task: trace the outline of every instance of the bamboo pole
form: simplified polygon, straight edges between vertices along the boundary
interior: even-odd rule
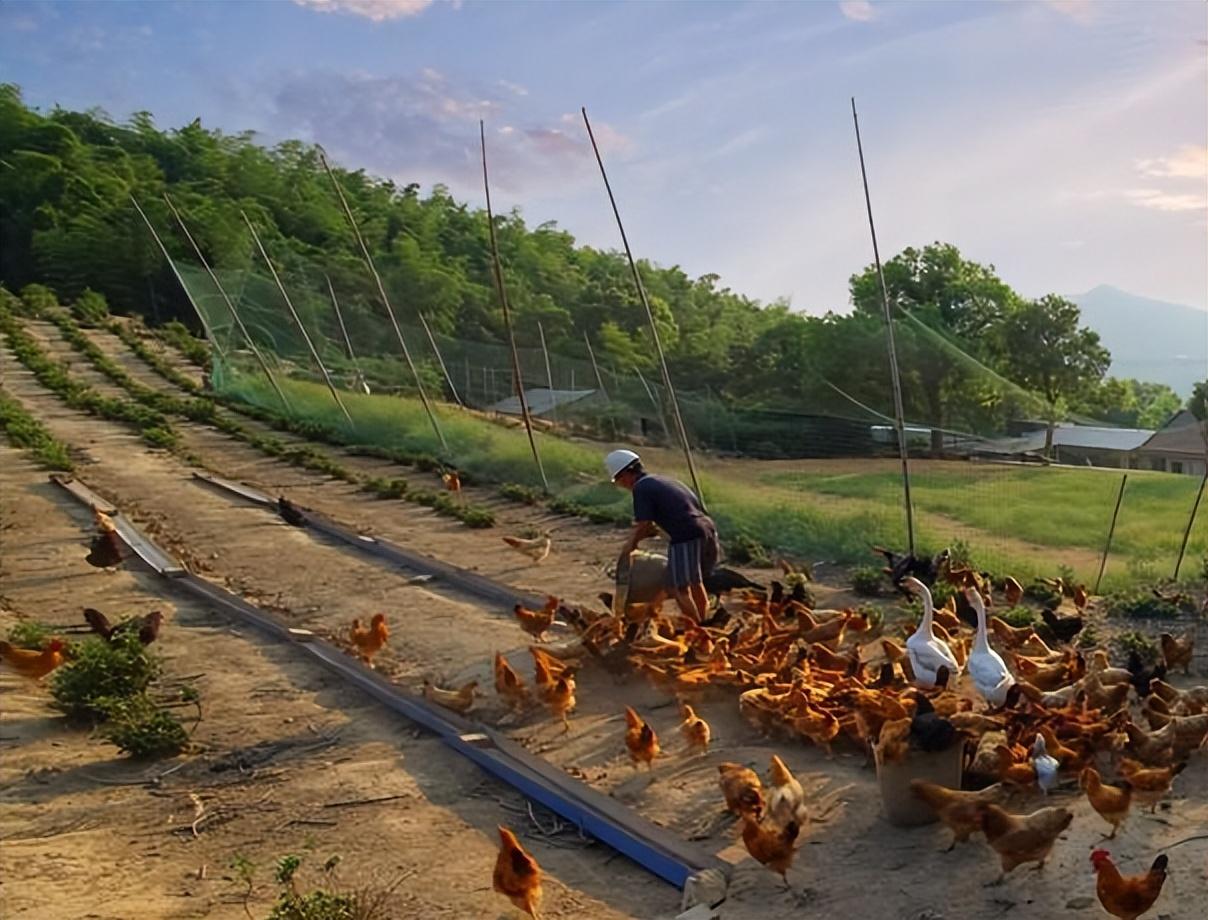
[[[656,411],[661,427],[663,428],[664,436],[670,443],[671,437],[671,429],[667,422],[661,401],[655,395],[652,389],[644,377],[639,369],[635,367],[634,370],[638,377]]]
[[[198,307],[160,237],[147,216],[133,195],[129,195],[131,202],[149,230],[166,261],[185,294],[186,298],[198,317],[210,343],[223,362],[227,362],[226,354],[218,342],[205,316]]]
[[[448,450],[448,446],[436,416],[425,391],[419,374],[403,335],[379,274],[377,270],[349,205],[322,148],[316,145],[322,163],[328,175],[358,244],[365,262],[375,282],[381,300],[386,310],[407,364],[413,375],[422,404],[443,450]]]
[[[460,407],[464,408],[464,404],[454,384],[429,326],[422,312],[416,311],[430,345],[437,359],[440,368],[447,384],[454,399]]]
[[[699,482],[691,449],[683,422],[677,397],[671,379],[652,310],[628,242],[627,238],[585,107],[581,111],[591,144],[602,176],[639,296],[646,311],[665,386],[670,400],[674,419],[694,489],[703,509],[707,511],[704,495]]]
[[[534,435],[514,335],[498,249],[490,197],[485,140],[485,131],[484,122],[480,119],[480,141],[482,153],[484,188],[488,221],[489,237],[496,288],[500,301],[503,318],[509,341],[516,392],[518,396],[523,420],[534,459],[545,491],[549,493],[549,487]]]
[[[1189,519],[1182,538],[1180,549],[1174,572],[1173,579],[1177,581],[1179,573],[1191,532],[1205,488],[1205,483],[1208,483],[1208,466],[1201,481]]]
[[[608,393],[603,383],[602,377],[594,353],[588,334],[584,330],[584,338],[598,386],[607,401],[609,400]]]
[[[355,423],[340,397],[326,368],[323,364],[311,339],[293,305],[274,266],[265,249],[253,225],[245,212],[239,210],[262,257],[266,264],[290,313],[298,327],[314,361],[319,369],[334,400],[351,426],[355,429]]]
[[[353,365],[357,378],[358,387],[367,395],[371,394],[367,383],[354,351],[345,325],[332,282],[329,276],[325,274],[325,278],[328,287],[333,307],[338,320],[349,358]]]
[[[557,415],[557,405],[554,396],[554,388],[550,361],[542,324],[539,320],[538,327],[540,341],[543,353],[551,404],[551,415],[556,421]]]
[[[908,551],[913,557],[915,550],[915,540],[908,454],[904,425],[904,412],[892,314],[875,232],[872,209],[855,101],[852,96],[851,104],[858,149],[863,187],[878,279],[881,293],[888,340],[888,349],[895,410],[895,423],[901,463],[908,543]]]
[[[1106,539],[1098,574],[1096,580],[1093,593],[1098,594],[1100,585],[1102,579],[1112,543],[1118,515],[1125,491],[1128,476],[1126,472],[1122,477],[1118,494]]]
[[[177,222],[182,232],[218,291],[235,324],[288,413],[292,413],[292,408],[263,355],[253,340],[226,291],[183,220],[181,215],[168,195],[164,193],[163,198]]]

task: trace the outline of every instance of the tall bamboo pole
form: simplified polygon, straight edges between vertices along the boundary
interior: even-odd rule
[[[1182,539],[1177,561],[1174,571],[1173,579],[1177,581],[1192,529],[1205,488],[1205,484],[1208,483],[1208,467],[1201,481]]]
[[[1106,538],[1105,545],[1101,558],[1101,562],[1093,591],[1097,595],[1100,585],[1112,544],[1118,516],[1127,483],[1128,474],[1124,473],[1121,479],[1120,486]]]
[[[888,338],[888,349],[895,410],[895,423],[901,464],[908,544],[908,552],[913,556],[915,551],[915,540],[908,454],[904,425],[904,412],[892,314],[876,236],[855,100],[853,96],[851,102],[867,213]]]
[[[168,195],[164,193],[163,198],[188,242],[218,291],[240,333],[259,364],[287,412],[292,412],[289,402],[265,359],[253,340],[226,291],[183,220],[181,215]]]
[[[244,211],[239,211],[252,235],[254,241],[272,276],[291,315],[300,331],[314,361],[320,371],[335,402],[350,425],[355,428],[355,423],[343,403],[333,382],[299,316],[295,309],[287,292],[253,225]]]
[[[602,377],[594,353],[588,334],[584,330],[584,337],[590,359],[599,389],[603,394],[606,400],[609,399],[607,391],[603,383]]]
[[[618,209],[585,107],[581,111],[591,144],[602,176],[639,296],[647,313],[653,340],[660,364],[663,379],[671,404],[674,419],[694,489],[702,507],[707,510],[704,497],[697,474],[690,445],[683,422],[677,397],[671,379],[652,310],[628,242]]]
[[[454,400],[464,409],[464,404],[461,399],[446,366],[441,352],[427,323],[422,311],[416,311],[430,345],[437,359],[440,368]]]
[[[195,302],[189,290],[157,232],[147,216],[133,195],[129,195],[131,202],[149,230],[157,245],[185,294],[186,298],[198,317],[211,345],[218,354],[221,360],[227,361],[226,356],[206,318]]]
[[[448,446],[434,411],[427,396],[417,369],[405,340],[381,279],[349,205],[322,148],[317,147],[321,161],[328,175],[358,244],[365,262],[376,284],[380,298],[387,312],[406,362],[413,375],[421,401],[432,426],[443,449],[447,451]]]
[[[480,139],[482,158],[484,186],[492,260],[497,292],[500,300],[502,314],[509,341],[516,392],[518,396],[523,420],[534,459],[545,491],[549,493],[549,487],[534,435],[514,335],[498,249],[490,197],[485,140],[485,125],[480,119]]]
[[[328,286],[332,304],[339,324],[346,347],[347,353],[356,373],[358,387],[367,395],[370,395],[370,390],[353,348],[350,338],[345,325],[332,282],[329,276],[325,274],[325,279]]]

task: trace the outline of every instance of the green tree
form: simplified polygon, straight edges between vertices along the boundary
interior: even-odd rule
[[[1076,399],[1098,384],[1110,364],[1110,352],[1100,344],[1098,333],[1080,325],[1080,312],[1077,305],[1057,295],[1047,295],[1039,299],[1017,303],[1006,314],[999,329],[999,346],[1002,350],[1003,365],[1016,381],[1039,394],[1046,401],[1047,421],[1045,453],[1051,455],[1053,426],[1064,416],[1070,400]]]

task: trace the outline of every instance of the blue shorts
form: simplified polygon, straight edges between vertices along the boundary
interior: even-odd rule
[[[695,584],[703,584],[704,577],[712,572],[718,560],[719,548],[716,532],[690,541],[670,544],[668,557],[670,585],[676,589],[683,589]]]

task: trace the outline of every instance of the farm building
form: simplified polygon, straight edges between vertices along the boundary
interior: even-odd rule
[[[1114,468],[1136,468],[1134,451],[1154,435],[1155,431],[1148,429],[1116,428],[1073,425],[1061,425],[1053,430],[1053,460],[1059,463]],[[1025,432],[1022,436],[990,442],[982,448],[982,453],[1020,457],[1038,457],[1043,455],[1047,433],[1042,429]]]
[[[1155,470],[1194,475],[1204,475],[1206,446],[1205,433],[1201,424],[1190,411],[1184,409],[1172,417],[1169,421],[1134,450],[1132,457],[1134,468]]]

